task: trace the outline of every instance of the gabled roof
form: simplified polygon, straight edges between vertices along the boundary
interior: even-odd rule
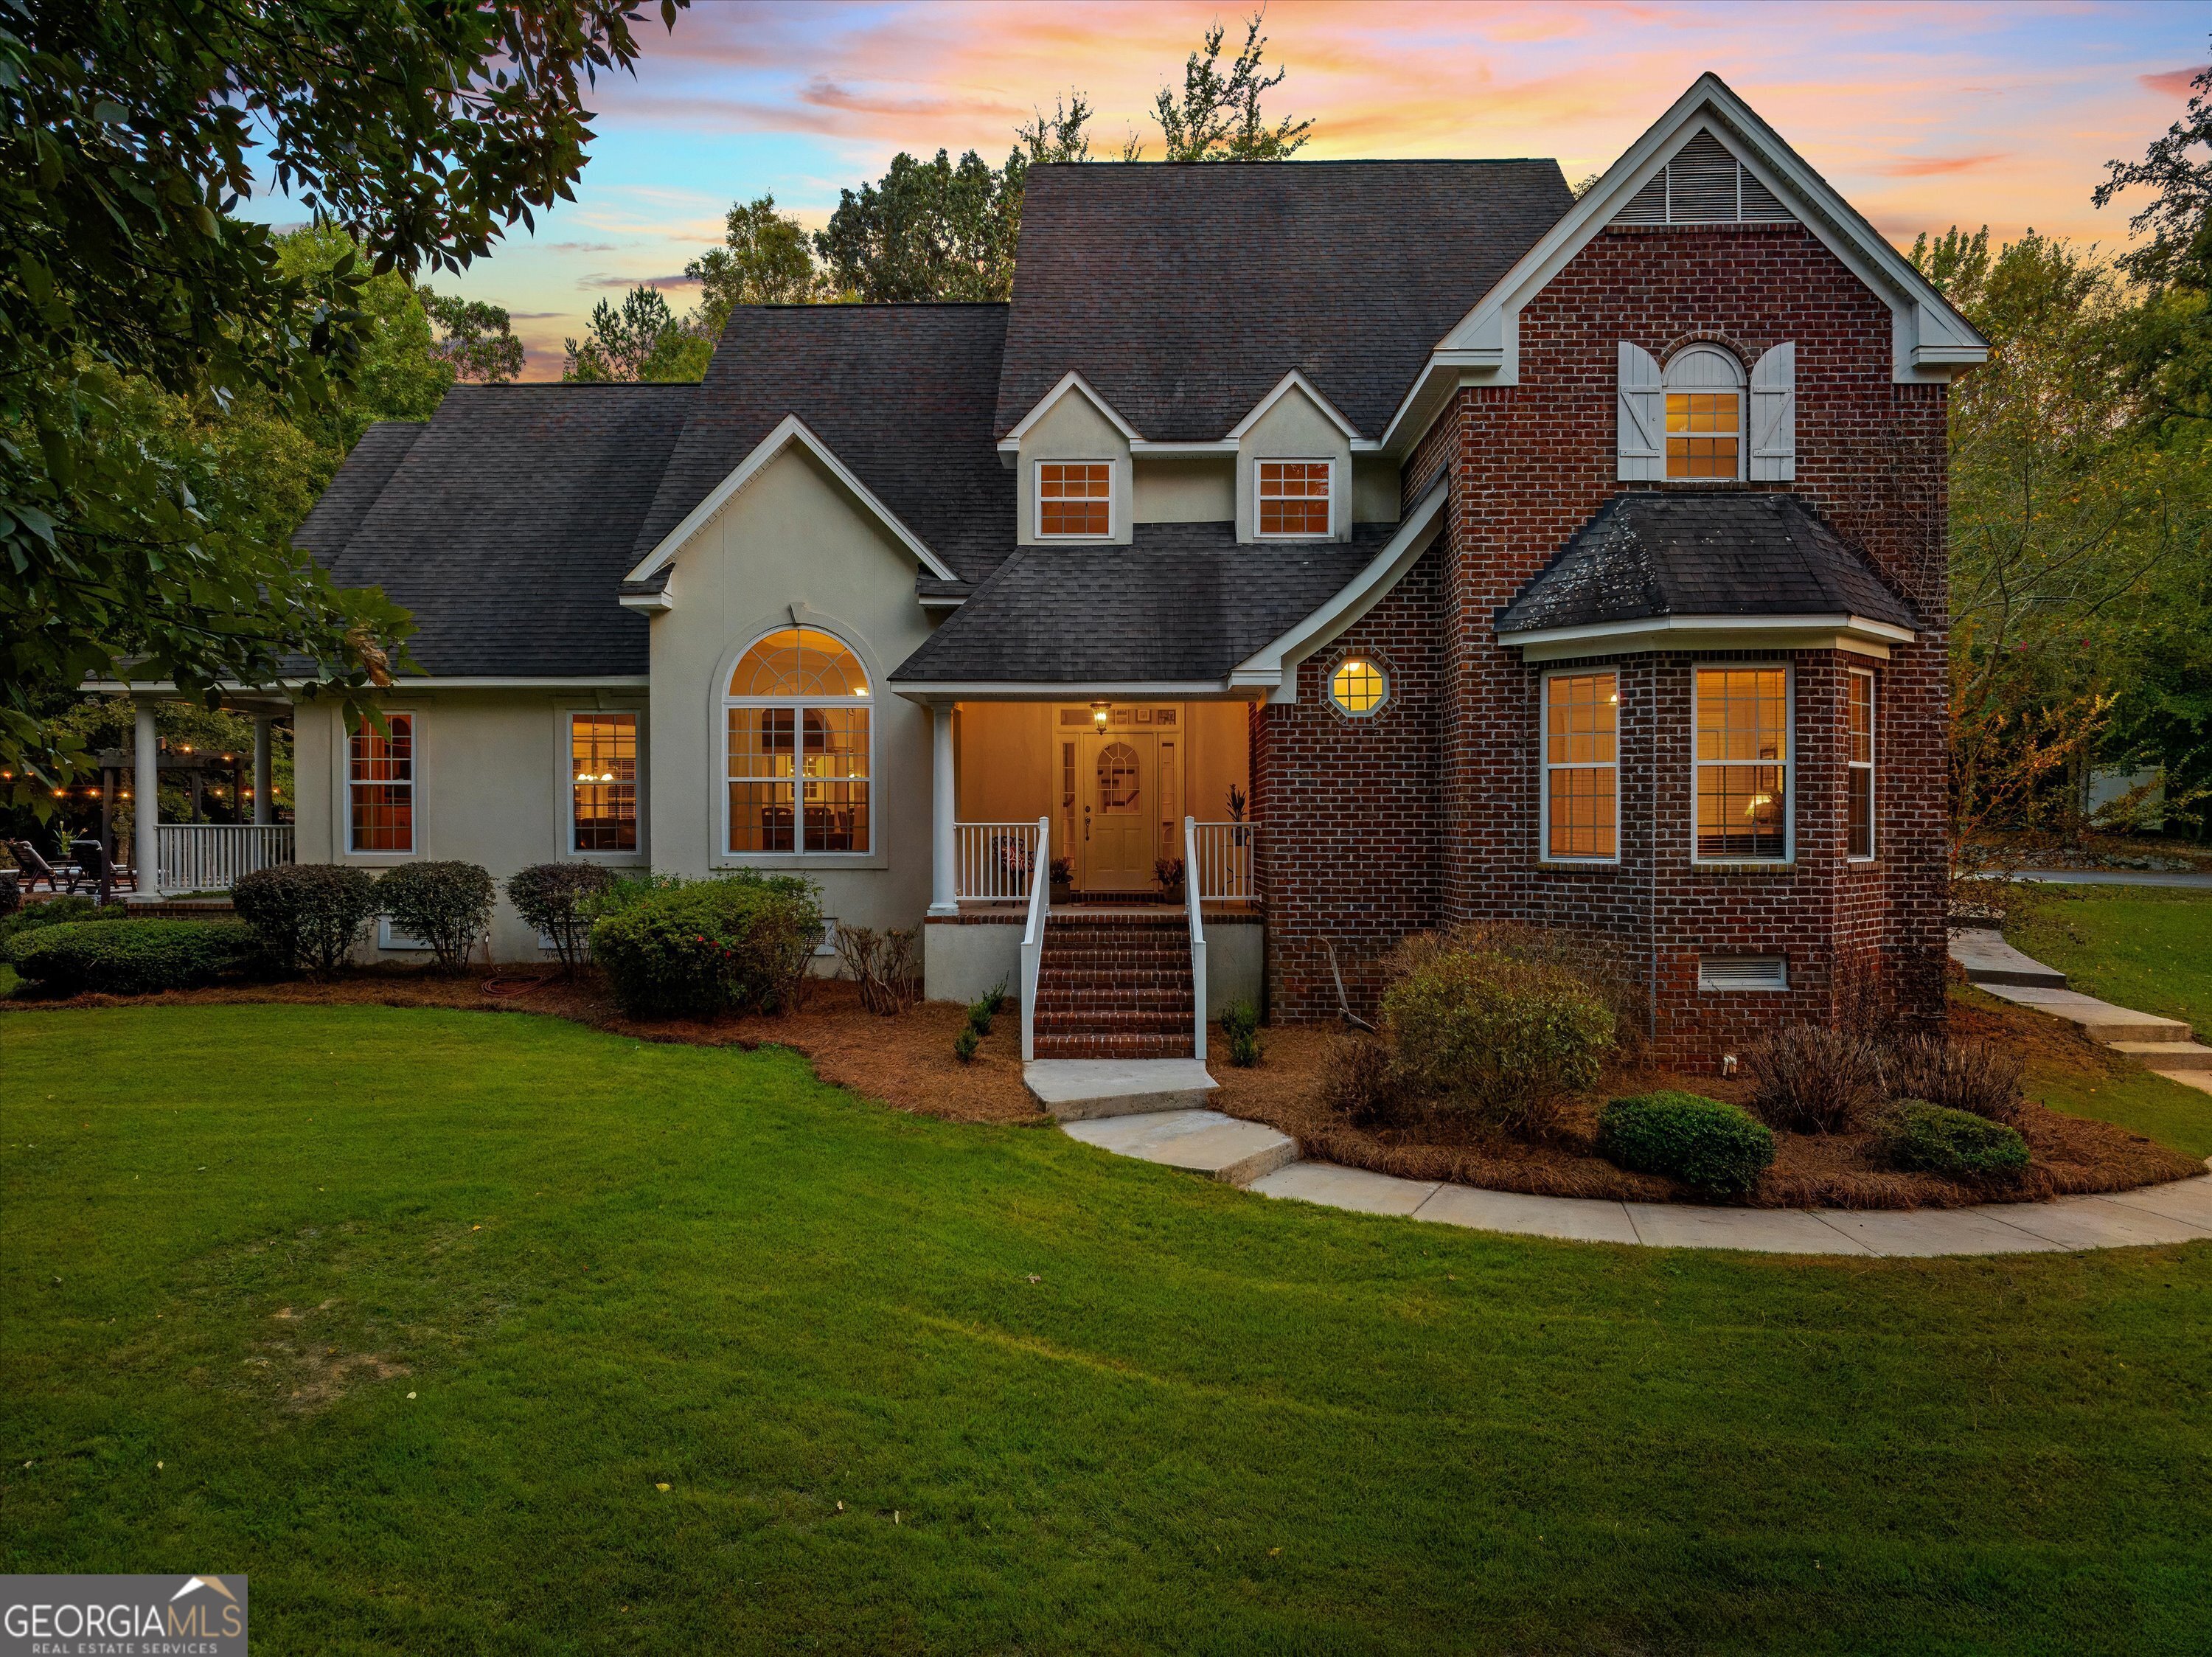
[[[1000,557],[1014,514],[1014,482],[995,457],[992,422],[1007,315],[1001,304],[744,306],[733,310],[627,560],[639,565],[788,417],[795,417],[900,522],[962,579],[981,580]]]
[[[569,679],[647,673],[647,624],[617,602],[630,550],[697,387],[688,385],[457,385],[426,425],[370,427],[297,537],[343,587],[376,586],[413,613],[418,628],[407,647],[430,675]]]
[[[1498,615],[1497,630],[1501,644],[1514,645],[1521,636],[1656,620],[1820,622],[1841,630],[1854,623],[1871,623],[1874,636],[1910,637],[1920,623],[1912,607],[1887,586],[1867,559],[1842,539],[1808,503],[1796,495],[1759,492],[1646,492],[1620,493],[1606,503],[1551,564]]]
[[[1073,370],[1149,442],[1218,441],[1292,369],[1300,370],[1363,436],[1376,437],[1433,345],[1573,202],[1554,161],[1063,164],[1030,171],[994,436],[1003,436]]]

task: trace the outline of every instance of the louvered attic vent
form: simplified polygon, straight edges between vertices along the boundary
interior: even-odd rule
[[[1635,224],[1672,224],[1790,221],[1794,216],[1766,186],[1745,169],[1711,132],[1698,132],[1620,212],[1613,222]]]
[[[1788,988],[1786,957],[1778,956],[1705,956],[1698,960],[1698,990],[1705,991],[1784,990]]]

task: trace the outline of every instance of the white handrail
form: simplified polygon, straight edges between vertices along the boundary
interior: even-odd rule
[[[955,824],[955,899],[1017,901],[1026,897],[1031,874],[1039,858],[1037,832],[1035,824],[963,822]]]
[[[1205,900],[1251,902],[1258,897],[1256,867],[1256,825],[1243,822],[1197,823],[1194,850],[1188,862],[1187,879]]]
[[[256,869],[294,862],[294,827],[287,825],[162,824],[156,825],[156,870],[140,873],[140,890],[167,893],[227,890],[242,875]]]
[[[1022,1057],[1025,1064],[1035,1058],[1036,1004],[1049,895],[1049,819],[1041,816],[1036,826],[1036,854],[1030,870],[1027,918],[1021,946],[1021,971]]]
[[[1198,825],[1193,817],[1185,817],[1186,900],[1188,922],[1194,1014],[1194,1057],[1202,1063],[1206,1060],[1207,1049],[1207,1008],[1206,959],[1206,945],[1203,927],[1198,856]]]

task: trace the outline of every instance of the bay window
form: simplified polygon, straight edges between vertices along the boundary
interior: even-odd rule
[[[1701,667],[1695,671],[1695,856],[1704,862],[1786,862],[1790,856],[1790,685],[1786,667]]]
[[[1870,672],[1851,668],[1846,674],[1848,724],[1847,782],[1847,856],[1853,860],[1871,860],[1875,854],[1875,675]]]
[[[1618,762],[1619,679],[1613,672],[1553,673],[1544,679],[1543,763],[1545,774],[1542,832],[1545,859],[1555,861],[1611,861],[1618,856]]]

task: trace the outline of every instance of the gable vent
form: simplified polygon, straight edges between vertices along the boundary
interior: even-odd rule
[[[1698,990],[1704,991],[1785,990],[1788,987],[1786,957],[1780,956],[1717,956],[1700,958],[1698,964]]]
[[[1634,224],[1682,224],[1791,221],[1794,216],[1765,185],[1741,166],[1710,131],[1701,131],[1684,146],[1615,216],[1614,222]]]

